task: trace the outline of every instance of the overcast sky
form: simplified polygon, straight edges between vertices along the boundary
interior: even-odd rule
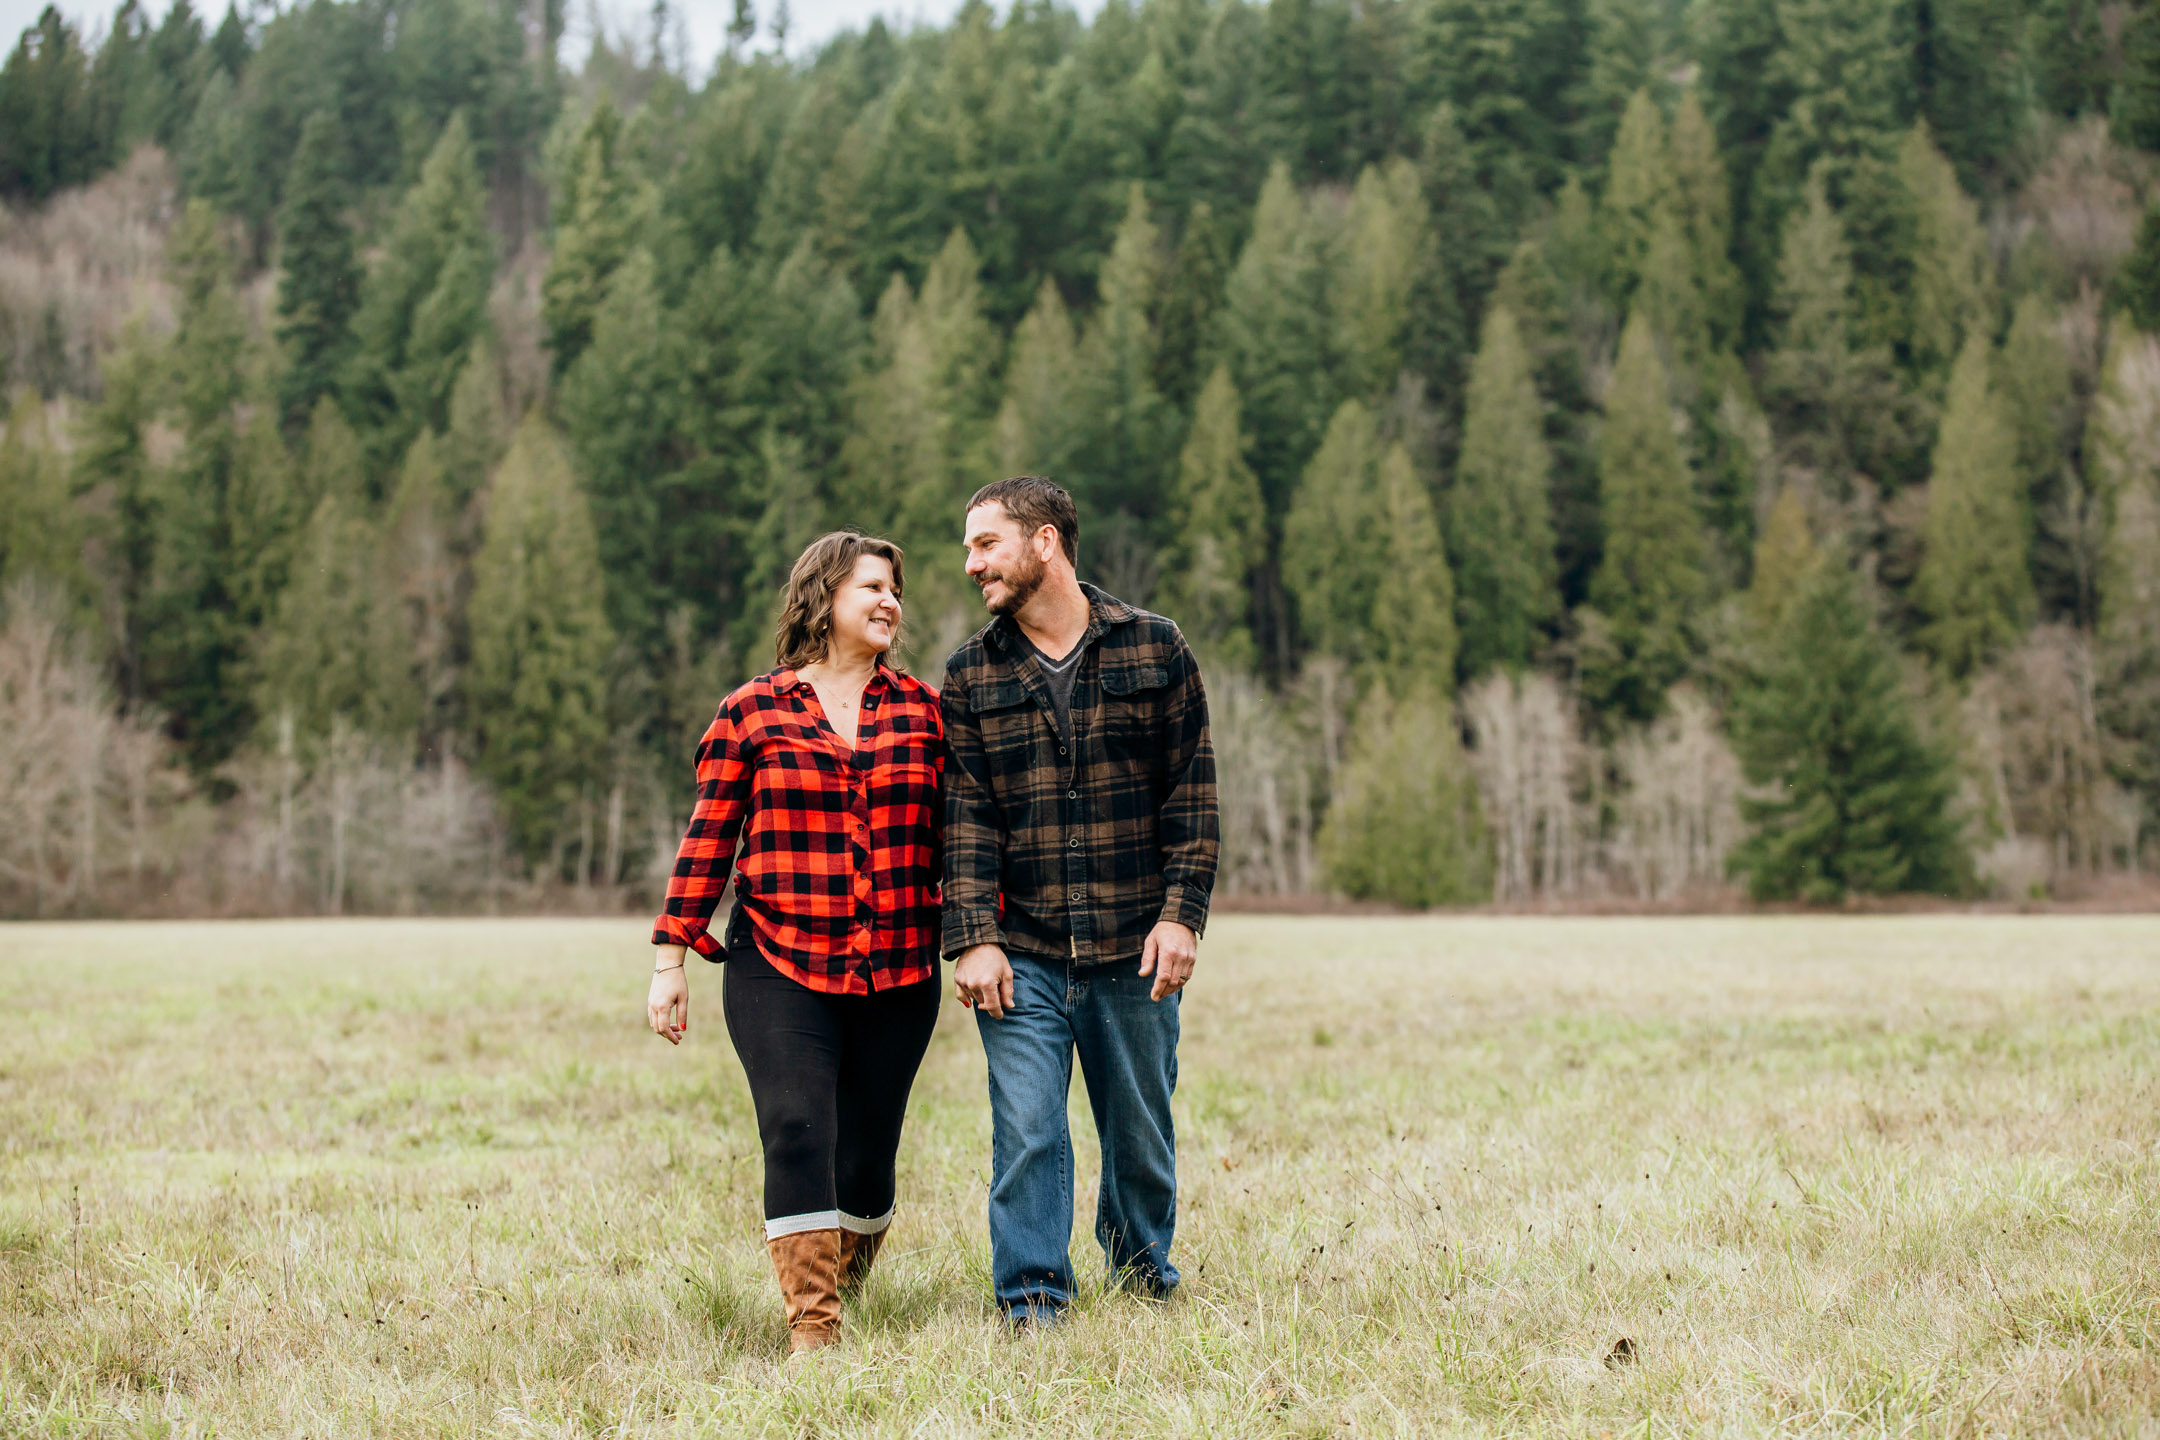
[[[862,26],[881,13],[891,20],[942,23],[958,11],[961,0],[791,0],[790,51],[798,54],[841,31]],[[732,0],[675,0],[693,66],[701,79],[721,49]],[[627,28],[642,36],[649,25],[650,0],[596,0],[602,21],[617,35]],[[48,0],[0,0],[0,35],[10,49],[16,36],[36,19]],[[580,63],[588,47],[591,28],[589,0],[568,0],[569,28],[563,57],[572,64]],[[117,6],[117,0],[61,0],[62,12],[91,29],[103,27]],[[196,0],[197,8],[213,26],[224,12],[225,0]],[[155,18],[163,15],[169,0],[145,0],[144,10]],[[757,0],[761,25],[768,20],[778,0]],[[1099,0],[1080,0],[1081,13],[1092,13]],[[770,38],[761,28],[759,47],[769,46]]]

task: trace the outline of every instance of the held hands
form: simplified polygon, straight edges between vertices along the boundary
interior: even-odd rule
[[[998,945],[986,943],[969,948],[958,957],[953,972],[956,998],[964,1005],[978,1008],[993,1018],[1001,1018],[1014,1002],[1013,971],[1004,950]]]
[[[1138,974],[1143,977],[1155,975],[1150,1000],[1158,1001],[1181,990],[1188,982],[1196,961],[1197,937],[1192,929],[1173,921],[1159,921],[1151,930],[1145,942]]]
[[[685,946],[661,946],[655,948],[655,969],[648,992],[648,1022],[654,1033],[678,1046],[687,1030],[689,998],[685,967]]]

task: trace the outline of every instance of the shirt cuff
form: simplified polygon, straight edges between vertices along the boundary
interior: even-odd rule
[[[958,910],[948,907],[943,918],[941,953],[944,958],[951,959],[976,945],[989,944],[1004,946],[1005,941],[994,909]]]
[[[1209,891],[1185,885],[1171,885],[1167,889],[1159,920],[1176,922],[1192,930],[1197,938],[1204,933],[1211,896]]]
[[[652,940],[653,945],[686,945],[705,959],[711,959],[722,947],[721,942],[704,927],[674,916],[662,915],[656,919]]]

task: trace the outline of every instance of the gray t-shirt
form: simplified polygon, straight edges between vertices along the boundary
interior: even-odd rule
[[[1081,658],[1085,649],[1085,643],[1076,643],[1068,654],[1059,659],[1053,659],[1028,639],[1022,630],[1021,636],[1040,667],[1051,697],[1060,731],[1069,735],[1071,730],[1069,715],[1071,698]]]

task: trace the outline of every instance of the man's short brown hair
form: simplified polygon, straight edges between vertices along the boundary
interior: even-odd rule
[[[968,510],[993,502],[999,504],[1021,529],[1023,536],[1030,535],[1046,524],[1055,527],[1066,560],[1077,568],[1079,522],[1076,506],[1068,491],[1046,478],[1030,475],[1021,475],[991,483],[978,490],[968,504]]]

